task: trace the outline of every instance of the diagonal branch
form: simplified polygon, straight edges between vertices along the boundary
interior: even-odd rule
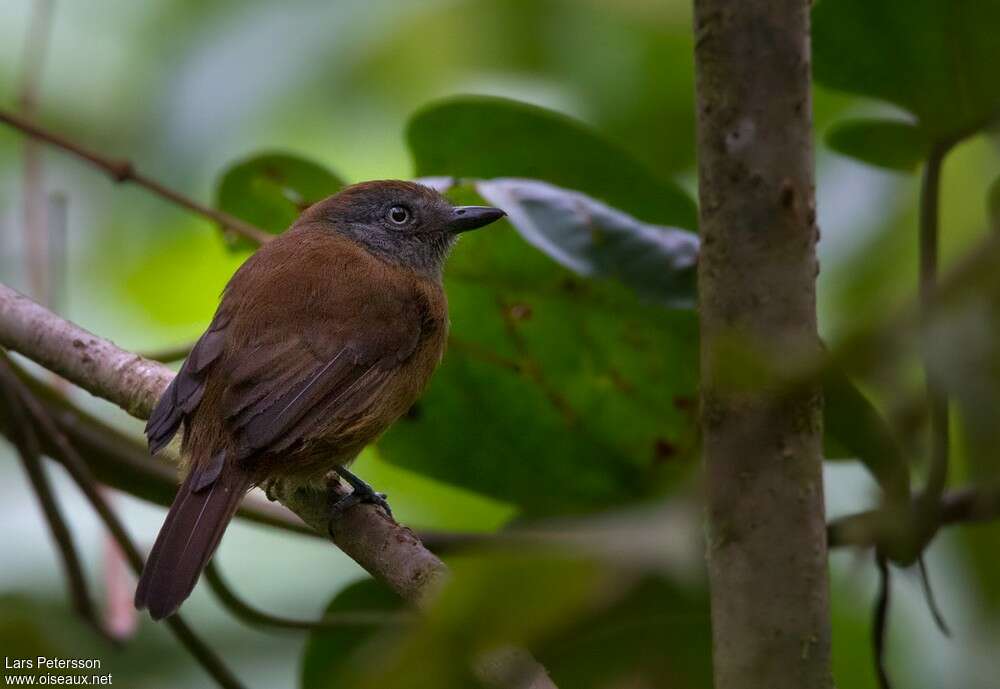
[[[0,284],[0,345],[20,353],[88,391],[115,404],[138,418],[147,418],[155,403],[174,375],[170,369],[129,352],[55,315],[7,286]],[[411,530],[398,524],[373,505],[357,505],[330,523],[328,491],[301,486],[287,487],[279,485],[273,495],[318,533],[327,534],[342,551],[407,601],[418,606],[424,605],[444,581],[448,570],[441,560],[425,548]],[[530,672],[520,676],[516,686],[536,689],[555,689],[541,665],[532,659]],[[486,670],[502,682],[508,670],[502,663]],[[516,659],[519,665],[524,662],[523,654]]]
[[[57,316],[8,287],[0,285],[0,345],[22,354],[90,392],[119,406],[137,418],[147,418],[155,403],[174,375],[170,369],[129,352]],[[332,530],[334,542],[374,576],[382,580],[406,600],[418,601],[445,572],[443,563],[423,547],[410,530],[400,526],[373,506],[364,505],[346,512]],[[321,534],[327,530],[328,511],[326,492],[300,487],[276,492],[278,499]]]
[[[215,222],[224,228],[260,245],[269,241],[273,236],[261,229],[228,214],[206,206],[138,171],[130,161],[113,159],[83,146],[69,139],[42,127],[25,118],[5,110],[0,110],[0,122],[8,125],[37,140],[42,141],[68,152],[103,171],[117,183],[133,183],[172,203]]]

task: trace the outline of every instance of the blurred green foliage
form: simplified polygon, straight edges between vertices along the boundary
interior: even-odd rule
[[[951,0],[914,0],[905,3],[863,0],[819,0],[813,13],[814,72],[817,80],[832,87],[888,101],[910,111],[933,140],[945,140],[981,128],[995,116],[1000,106],[1000,93],[997,89],[995,69],[1000,60],[1000,44],[996,39],[996,28],[1000,23],[1000,4],[990,1],[964,3]]]
[[[336,3],[194,2],[163,0],[108,9],[84,3],[61,3],[43,93],[42,121],[93,146],[133,158],[150,174],[232,212],[278,233],[302,207],[353,179],[437,175],[473,178],[528,177],[584,193],[645,222],[695,229],[692,35],[689,3],[640,0],[452,0],[413,4],[376,0]],[[424,400],[359,461],[358,472],[389,493],[401,521],[429,528],[478,530],[661,498],[680,505],[697,479],[697,327],[694,311],[656,307],[616,280],[586,277],[552,260],[507,224],[462,238],[446,271],[454,341]],[[483,552],[452,559],[455,582],[414,628],[315,633],[307,642],[255,634],[193,608],[249,686],[471,686],[470,661],[506,638],[529,646],[563,688],[709,687],[710,633],[705,585],[699,561],[680,575],[567,555]],[[998,2],[819,0],[814,11],[817,131],[828,136],[818,155],[822,326],[828,342],[895,312],[915,292],[916,181],[830,155],[831,150],[892,171],[914,171],[931,144],[964,132],[997,111]],[[210,227],[133,190],[119,190],[62,157],[45,155],[52,185],[70,190],[69,301],[54,306],[86,326],[133,348],[186,341],[200,333],[247,246],[233,254]],[[929,555],[958,640],[945,645],[934,637],[920,600],[904,582],[898,597],[915,624],[892,627],[893,663],[907,663],[907,687],[936,688],[943,673],[958,686],[992,689],[996,678],[982,649],[1000,637],[996,526],[946,532]],[[921,381],[912,346],[827,381],[828,456],[863,458],[883,485],[897,491],[924,448],[925,411],[912,401]],[[21,653],[106,654],[122,681],[192,686],[205,680],[162,631],[148,626],[120,653],[101,649],[82,625],[47,624],[70,615],[69,607],[2,598],[3,638]],[[986,307],[970,310],[940,352],[957,365],[956,480],[995,482],[996,463],[983,455],[993,444],[995,320]],[[943,187],[943,261],[949,262],[981,236],[1000,198],[995,144],[978,136],[950,156]],[[868,642],[871,589],[855,581],[870,572],[840,560],[833,565],[835,676],[839,687],[874,687]],[[875,485],[837,465],[828,483],[832,513],[869,507]],[[0,96],[12,103],[24,20],[0,23]],[[336,591],[330,610],[392,606],[369,582]],[[279,558],[282,571],[305,567],[320,587],[346,564],[304,565],[306,546],[293,541]],[[20,140],[0,130],[0,168],[9,180],[19,176]],[[266,552],[246,546],[242,587],[257,584]],[[281,586],[283,604],[318,613],[316,595]],[[24,275],[6,236],[0,261],[4,282]],[[16,226],[17,187],[0,184],[0,207]],[[32,590],[39,577],[10,575],[4,590]]]
[[[477,663],[489,662],[490,654],[503,653],[512,646],[533,647],[552,634],[572,628],[586,611],[601,603],[601,592],[609,586],[610,572],[596,564],[573,556],[553,553],[534,554],[530,553],[495,553],[455,557],[448,560],[451,570],[450,581],[427,614],[419,619],[414,629],[400,640],[392,653],[369,654],[370,663],[359,687],[393,689],[464,689],[482,686],[483,682],[477,670]]]

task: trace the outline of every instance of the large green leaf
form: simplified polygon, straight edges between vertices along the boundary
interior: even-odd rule
[[[818,82],[831,87],[888,101],[908,110],[918,118],[920,126],[936,140],[946,140],[980,126],[1000,111],[1000,91],[997,87],[997,67],[1000,63],[1000,42],[997,38],[997,28],[1000,24],[1000,0],[819,0],[813,12],[814,75]]]
[[[345,185],[342,179],[322,165],[291,154],[269,152],[254,155],[230,166],[220,175],[215,194],[215,205],[220,209],[275,234],[280,233],[289,227],[304,209],[337,191]]]
[[[468,236],[458,247],[446,272],[454,333],[451,349],[417,411],[389,432],[380,445],[387,460],[516,505],[529,515],[590,509],[655,494],[693,460],[697,434],[694,406],[697,371],[696,318],[690,311],[659,309],[632,295],[634,291],[653,301],[691,306],[693,287],[678,280],[677,259],[691,269],[697,248],[693,235],[665,238],[663,232],[685,233],[648,226],[582,195],[536,181],[500,179],[477,181],[476,188],[508,211],[521,236],[574,272],[560,268],[501,226]],[[908,465],[884,419],[840,370],[825,379],[827,457],[860,459],[894,499],[908,494]]]
[[[441,175],[472,178],[520,177],[538,179],[588,194],[647,222],[693,229],[697,223],[695,204],[677,184],[659,179],[624,151],[606,141],[586,126],[561,114],[515,101],[489,97],[460,97],[433,104],[416,114],[410,122],[407,134],[410,147],[415,159],[417,174],[423,176]]]
[[[913,172],[926,157],[931,145],[926,133],[918,127],[910,123],[895,120],[861,119],[857,120],[846,120],[835,125],[827,134],[826,141],[832,149],[876,166],[907,172]]]
[[[388,460],[517,505],[530,514],[585,510],[655,494],[670,479],[692,467],[696,442],[695,405],[697,364],[696,319],[692,311],[672,311],[641,301],[631,291],[610,281],[584,280],[526,244],[506,223],[463,237],[446,271],[453,337],[443,363],[415,411],[386,434],[379,447]]]

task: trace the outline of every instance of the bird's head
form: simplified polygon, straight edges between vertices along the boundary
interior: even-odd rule
[[[440,277],[445,259],[458,234],[490,224],[506,215],[502,210],[491,207],[469,206],[454,206],[435,190],[418,183],[396,180],[366,182],[350,186],[309,208],[297,224],[326,226],[356,242],[379,257],[431,277]]]

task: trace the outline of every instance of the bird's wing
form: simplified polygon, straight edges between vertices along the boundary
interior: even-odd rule
[[[259,251],[238,270],[225,291],[219,311],[156,406],[146,428],[152,453],[166,445],[184,420],[191,418],[209,387],[220,398],[219,411],[243,458],[259,452],[279,452],[314,436],[334,420],[356,420],[369,409],[401,363],[410,358],[429,328],[436,327],[427,298],[414,282],[359,249],[342,245],[337,253],[329,250],[330,238],[289,238],[287,233]],[[316,265],[326,266],[325,270],[308,269]]]
[[[145,427],[150,452],[154,454],[167,445],[176,433],[182,422],[194,412],[203,396],[209,371],[222,355],[226,340],[226,330],[232,314],[225,308],[220,308],[209,327],[193,348],[182,366],[157,403]]]
[[[273,321],[261,322],[262,327],[242,347],[228,355],[222,373],[225,385],[220,407],[227,427],[236,440],[240,459],[259,453],[280,452],[319,435],[334,422],[356,420],[368,412],[401,364],[413,355],[424,333],[426,308],[416,292],[401,289],[397,294],[383,285],[365,295],[365,299],[339,299],[331,294],[320,303],[309,304],[293,322],[302,330],[290,333]]]

